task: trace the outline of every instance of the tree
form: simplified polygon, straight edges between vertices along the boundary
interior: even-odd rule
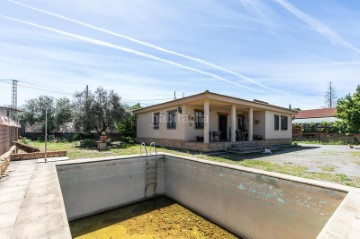
[[[107,91],[101,87],[98,87],[94,93],[86,89],[82,92],[78,92],[75,94],[74,105],[75,110],[74,119],[74,123],[75,129],[79,132],[86,133],[90,133],[95,130],[99,135],[103,132],[105,132],[108,130],[112,131],[116,128],[116,124],[124,118],[125,112],[125,107],[121,104],[120,100],[120,96],[112,90],[111,91]]]
[[[71,101],[67,98],[61,98],[56,101],[55,117],[55,121],[56,127],[58,131],[63,131],[66,124],[73,121],[73,109]]]
[[[356,133],[360,132],[360,85],[358,85],[354,94],[352,95],[349,94],[344,97],[339,99],[336,107],[337,111],[336,116],[342,121],[337,122],[337,125],[341,131],[348,133]]]
[[[47,96],[40,96],[33,99],[28,100],[25,105],[24,108],[25,113],[21,114],[21,119],[30,125],[37,128],[41,128],[44,133],[45,129],[45,113],[47,108],[48,132],[53,132],[63,127],[67,123],[72,121],[72,112],[70,100],[66,98],[61,98],[56,101],[53,97]]]
[[[332,84],[332,82],[330,82],[327,91],[325,93],[325,102],[326,108],[332,108],[336,106],[337,97],[336,94],[335,89]]]
[[[120,134],[121,132],[122,139],[127,142],[133,141],[135,139],[136,135],[136,128],[137,124],[136,119],[136,115],[132,112],[137,109],[138,109],[142,108],[141,107],[140,103],[138,103],[132,106],[126,106],[127,111],[126,112],[125,116],[122,121],[121,120],[117,126],[117,129]]]

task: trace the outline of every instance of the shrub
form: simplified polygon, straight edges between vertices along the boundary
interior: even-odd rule
[[[21,143],[28,145],[31,141],[25,137],[22,137],[20,140]]]
[[[80,147],[83,148],[92,148],[96,147],[96,141],[93,139],[83,139],[85,140],[81,140],[80,143]]]

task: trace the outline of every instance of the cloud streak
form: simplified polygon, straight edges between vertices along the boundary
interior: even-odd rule
[[[131,54],[143,57],[164,63],[183,69],[197,73],[219,80],[233,85],[248,89],[253,91],[260,92],[259,90],[239,84],[239,83],[235,82],[219,76],[215,74],[204,71],[191,67],[165,59],[149,54],[135,50],[130,48],[124,47],[103,41],[92,38],[87,37],[71,33],[57,29],[41,25],[28,21],[22,20],[17,18],[9,17],[4,15],[0,15],[0,17],[8,20],[20,23],[38,28],[63,35],[79,40],[87,42],[96,45],[114,49]]]
[[[173,55],[189,60],[200,63],[215,69],[232,75],[237,77],[242,80],[246,81],[261,87],[265,89],[288,95],[288,93],[265,85],[251,78],[236,72],[215,64],[199,58],[177,52],[143,41],[134,38],[126,35],[121,34],[102,28],[71,18],[52,12],[42,9],[26,4],[13,0],[7,0],[7,1],[29,9],[48,15],[68,21],[91,29],[101,32],[127,40],[159,51]]]
[[[310,16],[294,6],[285,0],[272,0],[274,1],[278,4],[284,8],[289,12],[305,23],[311,27],[323,36],[333,44],[335,45],[339,45],[350,49],[358,53],[360,53],[360,48],[357,47],[353,45],[347,41],[327,26],[319,21]]]

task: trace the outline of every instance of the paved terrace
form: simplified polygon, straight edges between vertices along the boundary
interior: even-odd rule
[[[70,229],[68,223],[64,204],[59,183],[55,165],[69,162],[50,162],[46,164],[41,160],[28,160],[11,162],[4,177],[0,179],[0,239],[17,238],[60,238],[62,239],[71,238]],[[360,209],[359,205],[360,197],[360,190],[336,184],[306,179],[248,168],[210,161],[196,159],[188,157],[183,157],[191,160],[205,162],[210,164],[223,166],[253,173],[261,174],[293,181],[349,192],[317,238],[356,238],[360,233]],[[77,162],[79,163],[105,159],[117,159],[125,157],[105,157],[107,158],[90,159],[72,160],[71,163]]]
[[[24,161],[15,161],[11,162],[6,172],[4,177],[0,179],[0,239],[17,238],[21,239],[28,238],[57,238],[62,239],[71,238],[71,236],[61,192],[54,163],[43,164],[41,160],[28,160]]]

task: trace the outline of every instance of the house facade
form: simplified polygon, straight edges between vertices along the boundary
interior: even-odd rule
[[[257,100],[251,101],[206,91],[202,93],[147,107],[134,111],[137,117],[137,141],[149,143],[154,142],[158,145],[200,151],[209,151],[224,150],[228,148],[233,144],[240,144],[246,142],[255,142],[262,145],[283,144],[290,144],[292,139],[292,125],[291,121],[292,117],[297,112],[285,108],[269,104],[265,102]]]

